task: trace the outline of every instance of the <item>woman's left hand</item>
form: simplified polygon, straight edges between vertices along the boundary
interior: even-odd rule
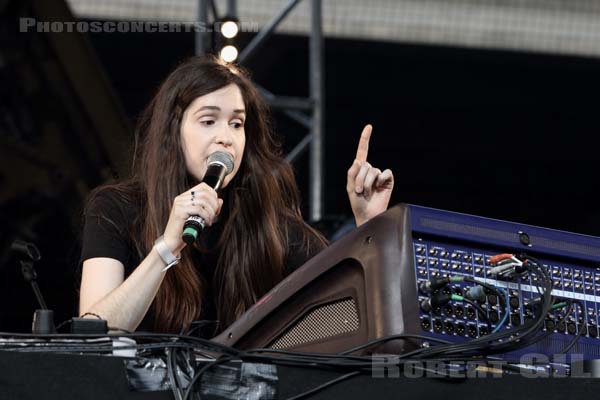
[[[392,171],[388,169],[383,171],[370,165],[367,161],[369,142],[372,130],[372,125],[366,125],[362,132],[355,159],[347,174],[347,190],[353,213],[356,221],[356,225],[359,226],[387,209],[393,188],[394,184],[394,179]]]

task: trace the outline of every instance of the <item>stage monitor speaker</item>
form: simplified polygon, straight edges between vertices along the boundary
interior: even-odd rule
[[[239,349],[264,348],[313,352],[336,353],[361,344],[373,339],[395,334],[406,333],[417,334],[420,330],[412,254],[412,241],[409,216],[409,205],[398,205],[365,224],[331,245],[285,279],[262,298],[238,320],[213,340]],[[414,348],[414,342],[407,340],[394,340],[368,350],[372,351],[396,353]]]

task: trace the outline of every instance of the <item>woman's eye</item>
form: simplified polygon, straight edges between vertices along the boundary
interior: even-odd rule
[[[235,129],[239,129],[243,127],[244,126],[242,122],[232,122],[231,124]]]
[[[207,126],[213,125],[215,121],[213,120],[203,120],[205,121],[200,121],[201,124]]]

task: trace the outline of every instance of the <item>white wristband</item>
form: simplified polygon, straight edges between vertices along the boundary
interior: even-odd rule
[[[162,271],[163,272],[167,270],[171,267],[179,263],[181,256],[177,257],[172,253],[166,244],[162,235],[154,242],[154,248],[157,252],[163,261],[167,264]]]

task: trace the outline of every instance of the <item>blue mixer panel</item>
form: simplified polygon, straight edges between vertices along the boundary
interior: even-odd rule
[[[552,295],[557,298],[556,302],[571,300],[580,303],[583,309],[577,305],[562,323],[567,307],[553,311],[545,319],[543,331],[549,334],[547,338],[519,353],[538,352],[549,355],[559,353],[578,335],[577,345],[571,349],[570,353],[583,353],[589,356],[600,356],[599,320],[600,292],[600,239],[583,235],[410,205],[412,229],[415,273],[419,305],[437,292],[429,293],[422,289],[422,283],[441,277],[466,276],[493,285],[503,291],[504,301],[508,300],[509,314],[496,294],[487,292],[485,298],[477,302],[486,314],[485,318],[471,304],[454,300],[430,310],[420,309],[421,328],[426,335],[456,342],[464,341],[519,326],[534,318],[533,309],[529,304],[541,296],[537,276],[526,274],[508,280],[489,273],[492,266],[489,258],[502,253],[525,253],[538,259],[553,281]],[[476,284],[467,282],[449,283],[440,291],[444,293],[463,295]]]

